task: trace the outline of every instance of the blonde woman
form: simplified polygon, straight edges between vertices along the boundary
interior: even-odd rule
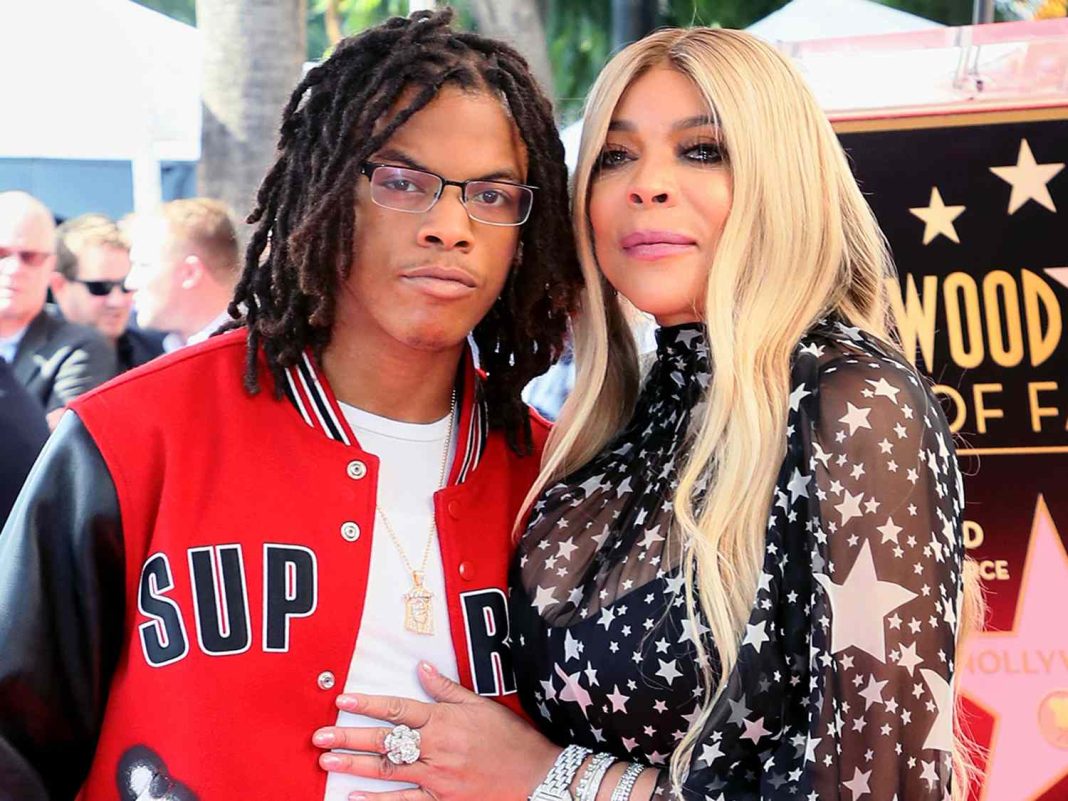
[[[545,737],[420,665],[437,706],[363,696],[341,701],[422,731],[419,761],[399,767],[378,756],[353,756],[350,770],[388,773],[422,787],[381,798],[647,800],[651,798],[879,801],[960,798],[966,784],[954,727],[954,664],[963,601],[962,488],[948,425],[927,384],[906,361],[889,330],[887,292],[894,275],[886,246],[828,122],[788,60],[752,37],[732,30],[664,30],[622,51],[606,68],[590,95],[575,187],[575,214],[587,285],[584,307],[575,320],[577,384],[551,437],[512,570],[510,609],[512,664],[525,708]],[[618,295],[659,321],[657,360],[643,383]],[[355,749],[381,752],[387,729],[349,733]]]

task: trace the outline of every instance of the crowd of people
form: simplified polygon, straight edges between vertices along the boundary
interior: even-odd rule
[[[0,393],[0,427],[7,433],[0,472],[0,522],[4,519],[48,434],[71,401],[95,387],[166,352],[204,340],[230,318],[227,309],[239,271],[240,256],[234,221],[224,204],[204,197],[166,202],[159,209],[115,221],[102,214],[88,213],[56,224],[52,213],[41,201],[22,191],[0,192]]]
[[[209,200],[179,201],[120,225],[97,217],[67,222],[56,237],[48,211],[26,194],[0,195],[0,339],[25,411],[43,418],[64,408],[0,536],[0,801],[290,799],[382,801],[931,800],[968,797],[967,746],[954,727],[956,653],[980,609],[962,546],[963,489],[948,424],[930,388],[897,346],[890,323],[891,257],[831,126],[788,58],[746,33],[704,28],[658,31],[615,55],[590,92],[578,165],[570,185],[550,102],[510,45],[454,28],[449,10],[397,18],[344,41],[299,84],[283,115],[277,159],[260,188],[242,268],[226,213]],[[553,428],[521,399],[525,387],[561,356],[573,366],[559,419]],[[630,306],[656,318],[655,352],[641,360]],[[88,391],[155,350],[184,346]]]

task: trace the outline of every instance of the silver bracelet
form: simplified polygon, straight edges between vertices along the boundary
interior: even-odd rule
[[[612,754],[603,752],[595,755],[582,776],[576,789],[575,801],[596,801],[597,793],[606,773],[617,760]]]
[[[547,774],[529,797],[529,801],[572,801],[569,788],[576,774],[589,755],[593,753],[591,749],[573,744],[568,746],[560,753]]]
[[[644,770],[646,766],[638,763],[631,763],[624,772],[611,796],[610,801],[629,801],[630,795],[636,783],[639,776]]]

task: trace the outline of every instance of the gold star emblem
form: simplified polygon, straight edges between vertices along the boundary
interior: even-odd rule
[[[965,210],[966,206],[946,206],[937,187],[932,187],[929,204],[925,207],[909,208],[910,213],[924,221],[925,225],[923,239],[923,244],[927,245],[938,236],[943,235],[959,245],[960,240],[952,222]]]
[[[1016,166],[990,167],[991,172],[1012,186],[1008,207],[1008,214],[1013,214],[1027,202],[1033,200],[1050,211],[1057,211],[1047,186],[1048,182],[1065,167],[1065,163],[1055,163],[1037,164],[1026,138],[1022,138]]]

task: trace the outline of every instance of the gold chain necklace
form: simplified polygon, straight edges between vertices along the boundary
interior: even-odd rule
[[[436,531],[434,514],[432,510],[430,527],[419,569],[413,569],[396,533],[381,506],[376,503],[376,511],[383,523],[406,569],[412,577],[412,587],[403,596],[405,604],[404,628],[414,633],[428,635],[433,635],[432,594],[424,585],[425,570]],[[446,477],[446,469],[451,442],[456,403],[456,393],[454,388],[451,397],[448,423],[437,489],[444,485]]]

